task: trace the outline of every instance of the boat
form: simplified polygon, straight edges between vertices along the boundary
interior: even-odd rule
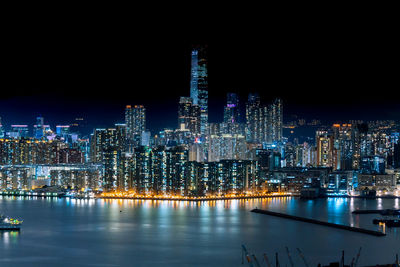
[[[400,227],[400,219],[374,219],[373,222],[374,224],[378,224],[382,223],[386,225],[388,227]]]
[[[4,230],[19,231],[21,227],[23,221],[21,220],[15,219],[2,215],[0,215],[0,231]]]

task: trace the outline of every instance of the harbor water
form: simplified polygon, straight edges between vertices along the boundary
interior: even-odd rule
[[[248,266],[242,264],[242,244],[262,262],[264,252],[269,257],[271,262],[275,262],[274,255],[278,253],[281,266],[290,266],[285,246],[289,248],[290,254],[295,265],[303,266],[303,262],[296,249],[300,248],[310,266],[315,266],[319,263],[326,264],[339,260],[344,249],[346,263],[350,263],[362,246],[359,266],[381,263],[394,263],[395,253],[400,253],[400,228],[383,229],[372,223],[372,219],[381,217],[376,214],[351,214],[354,209],[400,209],[400,199],[379,199],[333,198],[313,200],[303,200],[293,197],[284,197],[242,200],[224,200],[199,202],[177,201],[82,199],[22,197],[0,196],[0,213],[25,221],[20,232],[0,231],[0,266]],[[255,208],[263,209],[335,223],[375,230],[385,231],[387,235],[380,237],[275,217],[249,212]]]

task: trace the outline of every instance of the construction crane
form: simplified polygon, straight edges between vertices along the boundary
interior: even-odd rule
[[[354,267],[356,267],[358,262],[359,256],[360,258],[361,248],[363,247],[360,247],[358,252],[354,263]]]
[[[304,263],[306,267],[310,267],[309,266],[303,254],[299,248],[297,248],[297,250]]]
[[[286,250],[289,260],[291,267],[294,267],[294,265],[291,257],[289,251],[288,247],[286,245]]]
[[[278,256],[278,253],[275,253],[276,263],[276,267],[280,267]]]
[[[254,267],[252,260],[245,246],[242,243],[242,264],[244,264],[244,258],[245,256],[248,263],[249,267]]]
[[[269,261],[266,253],[263,254],[264,258],[265,262],[266,262],[268,267],[271,267],[271,265]]]
[[[261,267],[255,255],[253,254],[252,256],[254,260],[256,267]]]

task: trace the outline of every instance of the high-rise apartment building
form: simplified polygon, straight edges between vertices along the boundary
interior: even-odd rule
[[[127,104],[125,111],[125,119],[127,138],[127,143],[128,151],[131,152],[133,151],[133,147],[140,145],[141,141],[141,136],[142,132],[146,131],[146,108],[142,105],[136,105],[132,106]]]
[[[278,98],[274,100],[271,104],[267,105],[263,105],[258,94],[256,93],[251,93],[248,97],[248,101],[246,104],[246,120],[247,122],[246,137],[249,142],[256,143],[266,143],[271,144],[278,143],[282,142],[283,110],[282,105],[282,101]]]
[[[269,114],[268,114],[270,119],[268,123],[267,128],[270,128],[270,136],[267,137],[267,142],[275,143],[278,142],[278,143],[282,141],[282,133],[283,115],[283,111],[282,100],[279,98],[277,98],[270,104],[269,109]]]
[[[337,151],[334,146],[334,140],[333,136],[326,131],[317,131],[316,136],[316,148],[317,152],[316,161],[317,167],[332,167],[335,169],[337,169],[338,156]]]

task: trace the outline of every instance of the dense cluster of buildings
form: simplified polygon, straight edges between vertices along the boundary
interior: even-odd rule
[[[57,125],[54,129],[44,123],[43,117],[38,117],[32,130],[26,125],[11,125],[6,131],[0,122],[0,190],[30,190],[45,186],[78,191],[127,192],[144,195],[195,196],[218,196],[240,194],[262,194],[268,192],[286,192],[299,193],[322,192],[328,195],[362,194],[372,192],[395,194],[399,191],[400,177],[399,127],[395,122],[350,122],[318,127],[311,141],[300,143],[297,139],[291,140],[283,136],[283,101],[278,98],[265,104],[257,93],[249,94],[245,105],[241,105],[238,94],[234,93],[227,94],[222,123],[210,123],[208,117],[208,92],[207,47],[199,46],[192,50],[190,96],[181,96],[178,103],[177,124],[175,128],[152,133],[146,127],[146,108],[142,105],[127,105],[125,109],[125,123],[116,124],[112,127],[94,129],[90,136],[85,137],[79,131],[80,118],[70,125]],[[299,126],[307,125],[305,120],[299,120]],[[308,125],[320,125],[314,121]],[[290,125],[291,130],[298,126]]]

